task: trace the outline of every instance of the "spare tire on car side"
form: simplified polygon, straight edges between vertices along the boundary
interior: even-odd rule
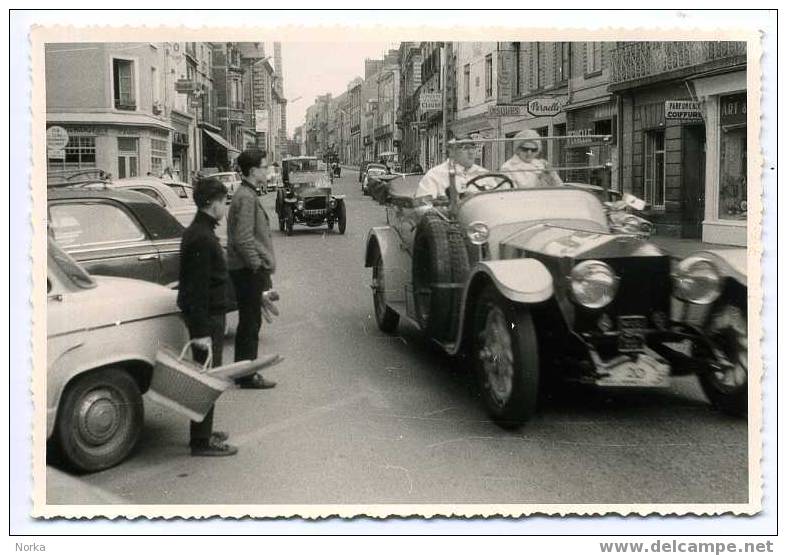
[[[454,338],[457,330],[462,288],[469,271],[468,257],[462,234],[457,227],[444,219],[437,212],[426,212],[418,223],[413,244],[412,269],[415,309],[418,323],[432,338],[448,341]]]

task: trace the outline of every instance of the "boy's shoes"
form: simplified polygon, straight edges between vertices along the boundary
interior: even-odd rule
[[[226,432],[222,431],[213,431],[211,435],[211,437],[215,439],[220,442],[225,442],[228,440],[229,436],[230,435]]]
[[[237,447],[232,446],[216,439],[213,435],[209,441],[202,443],[198,443],[191,445],[191,455],[196,456],[215,457],[230,456],[235,455],[238,451]]]

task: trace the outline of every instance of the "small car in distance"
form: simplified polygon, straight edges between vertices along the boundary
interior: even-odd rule
[[[277,190],[276,207],[280,231],[285,232],[288,236],[293,234],[293,228],[297,224],[313,227],[326,225],[330,231],[337,225],[340,234],[345,234],[347,219],[344,195],[332,195],[331,183],[324,164],[316,158],[303,156],[285,159],[282,163],[282,177],[283,187]]]
[[[144,419],[143,395],[150,385],[157,349],[160,344],[176,348],[186,343],[188,335],[176,304],[176,291],[140,280],[90,275],[50,238],[48,242],[47,275],[47,320],[46,430],[49,454],[77,472],[95,472],[118,464],[132,452],[140,436]]]
[[[237,172],[219,172],[207,175],[206,177],[211,177],[219,179],[227,187],[228,191],[227,199],[230,201],[234,193],[241,184],[242,180],[240,176]]]
[[[369,195],[369,183],[380,176],[389,174],[388,168],[384,164],[374,163],[369,163],[366,168],[362,182],[361,190],[364,195]]]

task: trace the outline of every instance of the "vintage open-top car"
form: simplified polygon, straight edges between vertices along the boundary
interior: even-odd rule
[[[557,378],[607,388],[661,388],[669,386],[671,376],[696,373],[712,401],[727,412],[746,413],[746,377],[718,344],[719,336],[671,317],[673,296],[693,305],[710,305],[720,297],[723,279],[713,258],[700,255],[682,261],[673,271],[671,257],[646,239],[650,229],[624,231],[611,225],[609,210],[593,193],[571,186],[516,190],[507,175],[491,173],[469,180],[464,196],[453,191],[449,200],[413,197],[420,176],[391,177],[384,193],[388,225],[371,228],[366,242],[365,265],[372,269],[373,309],[380,330],[394,333],[401,317],[407,318],[451,355],[468,354],[476,370],[484,403],[491,416],[503,427],[516,427],[533,415],[542,383]],[[737,381],[730,382],[728,376],[738,368]]]
[[[282,177],[283,187],[277,191],[276,208],[280,230],[292,236],[294,224],[299,224],[314,227],[326,224],[330,231],[338,224],[338,232],[345,234],[347,219],[344,195],[333,195],[330,180],[324,164],[316,158],[303,156],[285,159],[282,163]]]

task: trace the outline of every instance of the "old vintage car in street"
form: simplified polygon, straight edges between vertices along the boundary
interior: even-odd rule
[[[334,195],[324,164],[314,157],[303,156],[284,159],[282,163],[282,177],[283,187],[277,191],[276,208],[280,230],[292,236],[294,226],[298,224],[314,227],[326,224],[330,231],[337,225],[340,234],[345,234],[347,219],[344,195]]]
[[[139,192],[112,188],[83,188],[69,186],[65,187],[49,187],[47,191],[48,230],[51,237],[91,274],[136,278],[174,287],[178,280],[181,238],[184,228],[167,210],[149,196]]]
[[[49,451],[53,458],[80,472],[93,472],[118,464],[130,454],[139,438],[144,418],[142,395],[149,387],[158,345],[181,346],[189,338],[177,307],[175,291],[146,281],[90,275],[50,238],[48,242],[47,275],[47,331],[46,428]]]
[[[543,382],[565,380],[602,388],[668,388],[672,375],[697,374],[704,383],[712,376],[734,373],[735,363],[712,332],[674,319],[671,313],[673,297],[691,305],[709,305],[721,297],[723,280],[715,260],[702,254],[682,261],[673,274],[671,257],[647,240],[647,233],[637,230],[625,231],[611,227],[607,210],[593,193],[570,186],[516,190],[507,175],[490,173],[471,179],[463,196],[452,187],[449,199],[413,198],[420,175],[390,179],[384,199],[388,225],[371,228],[366,242],[365,265],[372,270],[372,298],[377,325],[383,332],[394,333],[402,317],[410,321],[450,355],[467,354],[478,376],[481,394],[489,414],[503,427],[517,427],[533,415]],[[745,413],[746,377],[738,374],[737,388],[717,388],[707,396],[726,412]]]

